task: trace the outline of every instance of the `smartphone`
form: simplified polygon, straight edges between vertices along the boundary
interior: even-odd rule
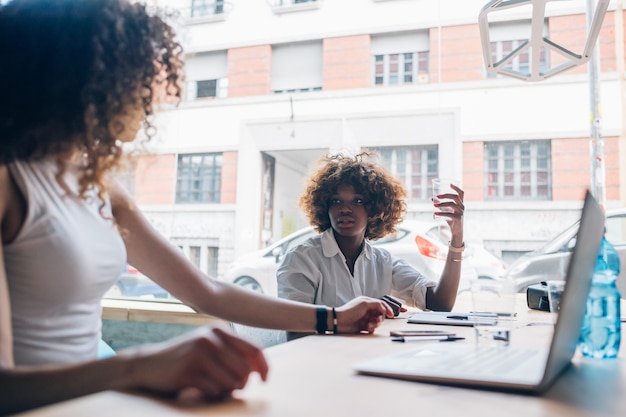
[[[397,336],[395,337],[404,336],[436,336],[434,335],[441,336],[454,336],[455,333],[445,330],[394,330],[390,332],[390,336]]]

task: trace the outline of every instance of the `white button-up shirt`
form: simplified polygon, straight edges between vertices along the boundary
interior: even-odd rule
[[[355,263],[353,276],[349,271],[346,260],[333,235],[332,229],[328,229],[320,236],[316,236],[301,244],[286,254],[277,272],[278,296],[282,298],[316,304],[338,307],[354,298],[362,295],[377,298],[388,295],[399,298],[407,305],[425,309],[426,289],[436,285],[433,281],[429,280],[404,260],[393,257],[387,250],[371,246],[366,242]]]

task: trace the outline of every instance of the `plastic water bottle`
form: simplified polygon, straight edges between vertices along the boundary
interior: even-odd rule
[[[616,280],[620,272],[620,261],[618,253],[610,242],[603,237],[593,276],[591,288],[588,298],[579,341],[579,349],[584,356],[595,358],[616,358],[619,350],[621,338],[620,295],[616,285]]]

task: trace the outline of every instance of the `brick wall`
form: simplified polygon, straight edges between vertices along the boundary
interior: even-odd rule
[[[572,139],[555,139],[551,140],[552,152],[552,172],[553,184],[559,184],[559,188],[553,187],[553,200],[575,200],[580,198],[581,187],[590,187],[590,138],[574,138]],[[619,200],[619,170],[618,137],[604,137],[606,182],[606,194],[607,200]]]
[[[484,78],[484,65],[478,25],[461,25],[463,26],[443,27],[441,33],[441,74],[442,82],[455,82],[481,80]],[[431,50],[431,72],[434,77],[436,73],[438,47],[434,47],[435,54]],[[437,29],[431,29],[431,48],[437,43]]]
[[[171,204],[175,202],[176,174],[176,169],[177,154],[165,154],[163,155],[143,155],[135,158],[136,169],[135,174],[135,199],[138,204]],[[220,204],[236,204],[237,168],[237,151],[223,152]]]
[[[353,36],[323,39],[323,90],[329,90],[359,88],[368,88],[371,84],[371,51],[370,53],[371,37],[368,35]]]
[[[172,204],[175,199],[176,173],[176,155],[172,154],[166,154],[164,155],[144,155],[136,157],[135,186],[135,199],[138,204]]]
[[[463,186],[466,201],[480,201],[484,200],[484,142],[463,142]]]
[[[240,97],[249,96],[266,95],[271,93],[271,64],[272,50],[271,45],[261,45],[248,47],[236,48],[228,50],[228,76],[229,82],[228,93],[229,97]]]
[[[220,202],[223,204],[232,204],[236,203],[237,172],[237,159],[238,153],[234,150],[229,152],[224,152],[222,162],[221,187],[221,193]]]

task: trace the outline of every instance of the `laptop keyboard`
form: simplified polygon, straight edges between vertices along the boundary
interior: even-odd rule
[[[469,373],[477,375],[490,375],[494,374],[499,375],[507,372],[520,365],[529,358],[536,355],[539,351],[531,349],[515,348],[509,347],[505,348],[497,347],[482,347],[479,346],[457,355],[443,357],[441,361],[434,361],[430,368],[434,371],[452,371],[460,373]]]

